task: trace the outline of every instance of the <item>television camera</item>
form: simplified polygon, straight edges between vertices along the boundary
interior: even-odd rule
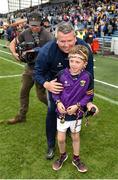
[[[38,53],[33,50],[34,47],[35,49],[35,43],[33,42],[29,42],[25,43],[27,42],[24,42],[17,44],[16,48],[16,52],[19,54],[19,58],[22,62],[30,64],[33,64],[35,61],[35,59]]]

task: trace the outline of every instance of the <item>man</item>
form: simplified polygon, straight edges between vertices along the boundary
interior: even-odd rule
[[[56,106],[52,97],[52,93],[58,94],[59,92],[63,90],[63,88],[62,84],[57,82],[56,75],[59,71],[67,67],[68,67],[68,53],[71,48],[76,44],[86,45],[85,46],[89,48],[88,64],[86,69],[93,75],[93,56],[91,51],[88,45],[82,40],[78,38],[76,38],[76,35],[72,25],[68,22],[62,22],[57,26],[55,35],[56,39],[52,41],[49,42],[40,49],[39,50],[39,54],[38,54],[35,66],[34,75],[36,81],[48,90],[47,94],[48,102],[48,110],[46,120],[46,132],[48,147],[48,149],[46,157],[48,159],[52,159],[54,156],[55,139],[56,135],[56,111],[55,113]],[[98,108],[90,102],[86,105],[89,111],[93,106],[96,107],[98,113]]]
[[[31,43],[33,44],[33,48],[36,47],[41,47],[47,42],[52,39],[52,35],[44,29],[41,25],[41,18],[40,14],[34,12],[30,14],[29,19],[29,28],[25,30],[15,39],[10,43],[10,49],[14,57],[20,62],[20,58],[18,53],[16,52],[16,48],[17,44],[20,44],[24,42],[29,44]],[[18,114],[12,119],[8,120],[8,124],[13,124],[20,123],[26,121],[26,115],[28,110],[29,102],[29,95],[30,91],[34,84],[33,75],[34,66],[35,62],[35,56],[33,60],[31,56],[31,60],[27,61],[27,56],[25,57],[26,65],[25,70],[22,77],[22,86],[20,94],[20,109]],[[35,83],[36,87],[37,95],[40,101],[44,102],[46,105],[47,99],[46,101],[45,91],[43,87]]]
[[[47,17],[42,20],[43,27],[45,27],[48,32],[51,32],[51,26],[49,21]]]
[[[88,28],[88,32],[85,34],[85,38],[84,39],[87,44],[88,42],[88,44],[92,50],[92,45],[94,37],[94,32],[92,28]]]

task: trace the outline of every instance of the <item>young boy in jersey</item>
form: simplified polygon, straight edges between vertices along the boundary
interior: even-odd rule
[[[93,97],[93,80],[91,74],[87,71],[85,70],[88,60],[88,50],[85,46],[81,45],[75,45],[70,51],[68,56],[69,62],[69,68],[67,68],[59,72],[57,76],[58,81],[63,84],[64,89],[63,90],[60,94],[53,94],[53,97],[57,105],[57,136],[58,144],[60,155],[59,159],[54,162],[52,166],[53,169],[57,171],[61,168],[64,162],[68,157],[67,153],[66,152],[66,142],[65,144],[66,136],[66,132],[68,128],[70,128],[72,140],[73,151],[73,155],[72,164],[76,167],[78,171],[82,172],[86,172],[87,171],[87,167],[81,162],[79,154],[80,148],[80,135],[79,133],[81,129],[82,117],[83,117],[84,109],[86,106],[88,102],[92,101]]]

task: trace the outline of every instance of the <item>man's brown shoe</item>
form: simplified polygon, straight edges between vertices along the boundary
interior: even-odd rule
[[[7,124],[12,125],[16,124],[17,123],[21,123],[26,121],[26,119],[21,119],[18,114],[15,118],[11,119],[10,118],[7,122]]]

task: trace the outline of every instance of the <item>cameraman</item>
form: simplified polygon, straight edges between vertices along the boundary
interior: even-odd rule
[[[10,49],[13,55],[17,60],[17,61],[22,62],[22,58],[19,55],[16,49],[18,43],[19,45],[24,42],[27,43],[31,43],[35,45],[31,48],[33,49],[35,47],[41,47],[47,42],[53,38],[51,34],[45,30],[45,28],[41,26],[41,18],[40,14],[34,12],[32,13],[31,13],[28,20],[29,22],[29,28],[20,33],[21,34],[10,43]],[[37,95],[40,101],[41,101],[46,104],[47,104],[45,92],[44,88],[38,84],[36,84],[33,79],[33,73],[35,61],[35,57],[27,60],[27,55],[26,57],[26,64],[24,72],[22,76],[22,85],[20,93],[20,109],[18,114],[12,119],[8,120],[8,124],[14,124],[26,121],[26,114],[28,110],[29,102],[29,95],[30,91],[34,84],[35,83],[36,87]]]

